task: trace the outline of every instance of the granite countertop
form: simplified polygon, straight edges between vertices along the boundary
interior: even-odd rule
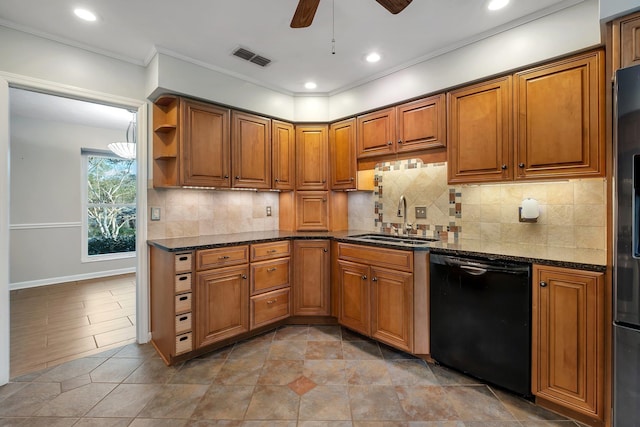
[[[270,231],[237,233],[231,234],[149,240],[148,244],[170,252],[186,251],[200,249],[206,249],[243,244],[250,244],[281,240],[304,239],[331,239],[343,242],[406,250],[423,251],[463,256],[473,256],[486,258],[511,260],[586,270],[606,271],[606,251],[600,250],[549,247],[523,244],[509,244],[462,239],[454,242],[444,241],[435,241],[418,247],[399,243],[378,242],[364,241],[356,236],[364,234],[379,234],[375,232],[364,230],[344,230],[346,231],[318,232]]]

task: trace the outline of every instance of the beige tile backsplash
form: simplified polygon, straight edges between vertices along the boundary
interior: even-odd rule
[[[446,182],[446,164],[422,165],[409,169],[404,162],[395,162],[395,170],[383,170],[380,185],[381,196],[377,193],[349,193],[349,228],[379,231],[390,223],[402,223],[402,218],[397,218],[396,211],[400,195],[404,194],[407,199],[408,221],[427,229],[424,234],[429,235],[436,230],[458,230],[441,235],[451,240],[457,238],[494,242],[500,245],[525,245],[551,248],[606,249],[606,184],[604,178],[596,178],[551,182],[468,185],[448,186]],[[537,198],[540,208],[540,216],[537,223],[519,223],[518,210],[523,198]],[[414,206],[427,206],[427,220],[415,220]],[[448,209],[455,207],[450,194],[455,193],[455,201],[460,203],[459,215]]]
[[[240,232],[277,230],[279,222],[279,202],[278,193],[270,192],[205,190],[187,189],[157,189],[149,188],[147,194],[147,203],[149,207],[161,207],[161,221],[148,221],[148,239],[155,239],[223,234]],[[272,206],[272,216],[266,217],[266,206]]]

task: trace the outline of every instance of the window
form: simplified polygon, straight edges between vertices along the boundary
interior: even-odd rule
[[[94,261],[135,256],[136,234],[136,161],[117,157],[109,152],[82,150],[83,168],[83,261]]]

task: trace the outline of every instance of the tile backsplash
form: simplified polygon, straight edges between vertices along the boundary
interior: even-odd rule
[[[277,230],[279,225],[279,193],[271,192],[206,190],[186,189],[159,189],[149,188],[147,192],[147,207],[159,207],[161,211],[161,221],[148,221],[148,239],[155,239],[209,235],[254,231],[264,231]],[[271,206],[272,215],[267,218],[266,213],[267,206]]]
[[[401,224],[403,219],[396,216],[399,197],[403,193],[407,201],[408,222],[418,225],[419,233],[429,236],[435,235],[452,240],[459,238],[501,244],[529,245],[549,247],[606,250],[606,184],[604,178],[596,178],[549,182],[513,183],[447,186],[446,163],[422,165],[415,161],[402,161],[377,165],[378,190],[372,193],[349,193],[349,228],[377,231],[387,231],[389,224]],[[539,202],[540,216],[537,223],[520,223],[518,219],[518,208],[524,198],[534,198]],[[415,206],[426,206],[428,219],[415,219]]]

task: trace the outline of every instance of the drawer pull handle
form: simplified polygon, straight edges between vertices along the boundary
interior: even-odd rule
[[[179,277],[180,282],[181,281],[184,281],[188,279],[188,277],[186,276],[183,276]]]
[[[188,319],[188,316],[182,316],[184,317],[180,317],[179,321],[184,321]]]
[[[270,305],[275,303],[276,301],[277,303],[277,297],[276,299],[270,300],[267,301],[267,304]]]
[[[186,336],[184,337],[182,337],[178,340],[182,342],[187,340],[189,338]]]
[[[179,261],[185,261],[189,258],[187,256],[183,256],[179,258]]]
[[[267,269],[267,272],[273,272],[277,270],[277,269],[276,267],[272,267],[272,268]]]
[[[181,296],[179,299],[179,301],[185,301],[190,297],[186,296]]]
[[[221,256],[217,258],[220,260],[223,260],[228,259],[231,257],[226,255],[225,256]]]
[[[278,251],[275,249],[270,249],[272,250],[268,250],[267,253],[275,253]]]

